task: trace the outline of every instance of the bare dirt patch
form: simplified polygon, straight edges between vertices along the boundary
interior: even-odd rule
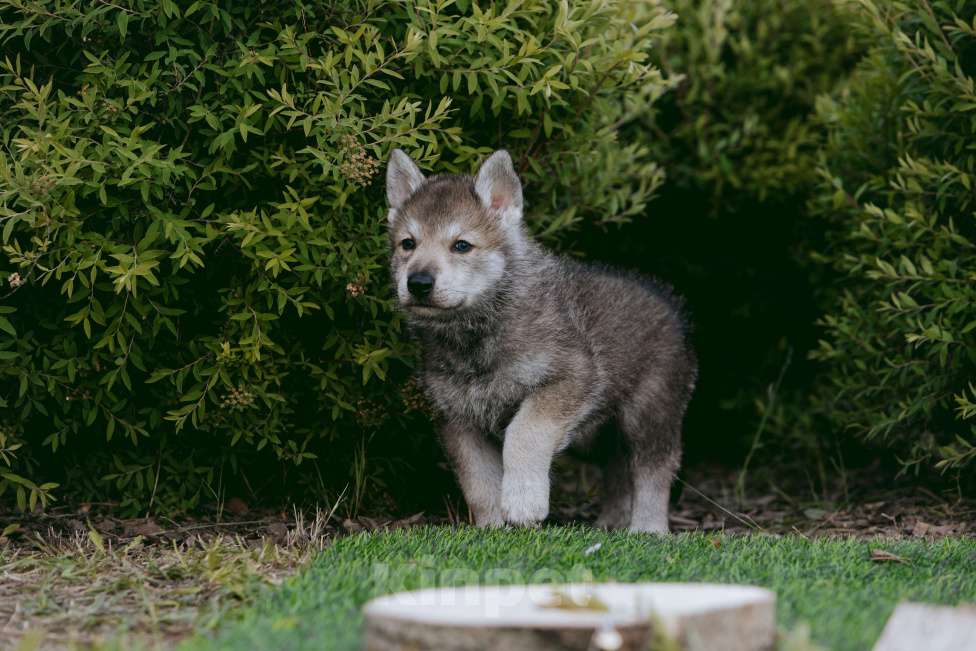
[[[285,523],[279,517],[208,524],[194,522],[166,529],[153,520],[116,521],[104,514],[76,529],[61,512],[24,518],[20,530],[0,539],[0,648],[40,648],[44,649],[97,647],[108,640],[136,640],[151,648],[167,646],[190,633],[216,624],[232,606],[246,604],[261,594],[261,587],[275,584],[298,569],[327,544],[333,534],[327,526],[328,513],[305,519],[300,513]]]
[[[976,534],[976,501],[950,488],[932,490],[924,486],[894,483],[887,485],[867,484],[851,487],[817,498],[799,498],[768,484],[765,491],[753,491],[740,500],[736,495],[734,475],[716,475],[687,482],[672,516],[672,528],[676,530],[715,529],[738,531],[752,530],[780,534],[795,534],[807,537],[822,536],[909,538],[933,538]]]
[[[716,531],[823,536],[907,538],[934,538],[976,534],[976,499],[953,486],[891,480],[875,469],[837,480],[831,489],[817,493],[781,475],[773,479],[755,480],[741,496],[737,490],[737,471],[716,467],[696,467],[683,472],[676,483],[677,500],[673,502],[670,517],[671,531]],[[587,472],[562,469],[556,476],[559,487],[554,493],[553,519],[560,522],[579,520],[593,521],[599,509],[599,480]]]

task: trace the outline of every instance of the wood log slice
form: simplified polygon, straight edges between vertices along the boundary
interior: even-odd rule
[[[764,651],[773,648],[775,641],[775,595],[767,590],[750,586],[664,583],[625,584],[596,584],[477,586],[431,589],[399,593],[374,599],[364,606],[364,648],[368,651],[578,651],[596,650],[645,651],[656,648],[677,648],[689,650]]]
[[[920,603],[904,602],[897,606],[887,623],[873,651],[976,651],[976,604],[948,607]]]

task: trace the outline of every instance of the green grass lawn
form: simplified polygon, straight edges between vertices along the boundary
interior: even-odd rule
[[[897,601],[912,600],[948,604],[976,601],[976,540],[907,541],[812,539],[758,535],[681,534],[662,538],[637,534],[611,533],[580,527],[533,530],[478,530],[471,528],[428,527],[346,537],[320,554],[308,569],[279,588],[271,589],[258,606],[232,617],[211,636],[190,639],[181,649],[359,649],[362,604],[374,596],[407,589],[474,583],[508,583],[594,580],[637,581],[678,581],[748,583],[766,587],[776,591],[779,626],[786,631],[808,623],[813,641],[835,651],[871,649]],[[906,562],[870,560],[872,549],[881,549],[903,558]]]

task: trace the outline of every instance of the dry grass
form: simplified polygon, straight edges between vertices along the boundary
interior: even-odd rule
[[[261,586],[276,584],[303,566],[333,538],[327,526],[331,513],[319,512],[309,519],[297,512],[282,537],[245,537],[206,530],[177,540],[155,541],[139,535],[127,541],[102,535],[94,528],[70,534],[50,530],[47,535],[34,534],[17,542],[0,543],[0,648],[23,649],[95,648],[108,642],[124,648],[137,644],[152,648],[167,646],[190,633],[215,625],[231,607],[250,602],[262,593]]]

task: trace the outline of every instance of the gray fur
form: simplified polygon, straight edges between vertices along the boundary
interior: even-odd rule
[[[570,447],[588,452],[604,465],[606,496],[598,525],[639,531],[666,532],[669,487],[680,460],[682,422],[698,373],[679,299],[664,285],[553,255],[532,240],[522,225],[522,189],[507,152],[495,152],[475,176],[424,176],[399,149],[391,158],[386,190],[390,201],[391,270],[398,301],[423,349],[420,377],[426,392],[443,418],[442,439],[477,525],[538,524],[549,510],[549,472],[553,456]],[[406,279],[420,271],[435,278],[431,295],[417,299],[409,292]],[[474,246],[464,253],[451,249],[459,238]],[[415,244],[408,250],[401,245],[406,238]]]

